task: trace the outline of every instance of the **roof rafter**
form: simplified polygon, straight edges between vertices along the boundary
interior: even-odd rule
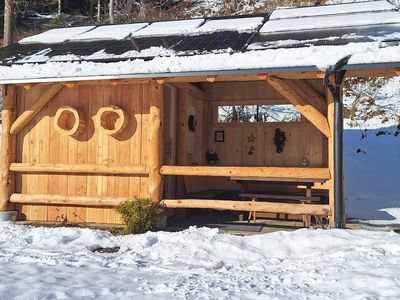
[[[293,81],[289,80],[285,80],[273,77],[267,77],[266,82],[270,85],[291,103],[297,108],[302,115],[306,118],[318,129],[327,137],[331,137],[330,128],[327,119],[314,105],[315,99],[310,100],[310,92],[306,93],[297,86]]]

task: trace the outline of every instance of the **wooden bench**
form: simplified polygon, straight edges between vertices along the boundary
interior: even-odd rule
[[[320,202],[322,198],[315,196],[303,196],[287,194],[275,194],[255,193],[240,193],[239,196],[241,198],[249,198],[254,202],[260,200],[258,199],[275,200],[289,200],[300,201],[302,204],[307,203]],[[303,215],[303,221],[305,226],[309,228],[310,222],[310,216],[308,215]],[[256,220],[256,212],[250,212],[249,215],[248,219],[249,221],[253,218],[254,223]]]

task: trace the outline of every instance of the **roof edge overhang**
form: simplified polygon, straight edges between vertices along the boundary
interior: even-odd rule
[[[130,74],[83,76],[69,77],[60,77],[56,78],[52,77],[16,79],[0,79],[0,84],[16,84],[66,82],[89,81],[142,79],[149,80],[161,78],[168,82],[188,81],[192,78],[194,82],[197,81],[207,81],[206,78],[212,76],[217,78],[219,77],[224,81],[233,80],[236,75],[239,79],[246,75],[250,76],[249,80],[261,74],[266,74],[291,79],[321,79],[325,71],[320,69],[315,66],[298,66],[294,67],[267,68],[249,69],[219,70],[180,72],[154,73],[142,73]],[[400,76],[400,62],[392,62],[388,63],[356,64],[346,65],[343,69],[347,71],[346,77],[369,77],[392,76]],[[204,80],[198,80],[200,76]],[[224,77],[229,77],[224,80]]]

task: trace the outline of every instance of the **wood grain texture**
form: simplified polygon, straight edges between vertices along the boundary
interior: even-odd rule
[[[160,173],[160,169],[162,164],[162,157],[163,153],[162,142],[162,124],[163,116],[162,118],[163,108],[163,95],[162,86],[154,84],[150,84],[150,95],[151,99],[150,114],[149,126],[150,132],[149,155],[149,194],[152,200],[156,202],[160,202],[162,198],[163,190],[163,184],[162,177]]]
[[[126,201],[130,199],[129,197],[104,197],[82,196],[54,195],[46,194],[23,194],[13,193],[10,198],[10,202],[15,203],[26,203],[43,204],[47,205],[52,204],[72,206],[70,205],[86,206],[109,206],[113,207],[118,206],[121,202]]]
[[[292,178],[299,181],[303,179],[321,179],[326,180],[330,179],[330,173],[328,168],[295,167],[251,167],[229,166],[167,166],[165,165],[161,167],[160,173],[164,175],[173,175],[196,176],[216,176],[249,178],[250,177],[271,178],[275,180]]]
[[[1,176],[0,181],[0,211],[11,209],[9,198],[14,191],[14,174],[9,169],[11,163],[15,160],[16,152],[16,138],[10,134],[10,130],[15,119],[16,113],[16,92],[14,86],[4,86],[4,98],[2,116],[2,137],[0,165]]]
[[[63,87],[62,85],[58,84],[54,84],[48,88],[45,92],[40,94],[37,99],[32,105],[29,109],[25,110],[15,121],[12,126],[10,132],[13,135],[17,134],[21,129],[29,123],[29,121],[33,119],[35,115],[37,115],[40,111]]]
[[[135,165],[107,165],[85,164],[84,163],[80,164],[73,163],[69,164],[61,164],[21,163],[12,163],[10,166],[10,170],[15,172],[30,173],[61,173],[66,174],[70,173],[85,174],[117,174],[140,175],[145,175],[149,173],[147,166]]]
[[[316,107],[320,107],[319,101],[318,101],[311,97],[309,97],[309,93],[304,92],[295,81],[285,80],[277,78],[272,77],[268,77],[266,82],[274,88],[291,103],[299,110],[301,114],[305,117],[315,126],[327,137],[331,137],[331,133],[328,122],[326,118]]]
[[[17,173],[18,183],[16,193],[32,195],[64,195],[70,197],[131,198],[139,197],[141,190],[144,197],[148,197],[148,162],[149,130],[148,121],[150,102],[143,90],[150,90],[146,84],[123,85],[84,85],[76,84],[57,93],[31,120],[17,135],[17,159],[12,168],[23,173]],[[25,219],[29,220],[81,222],[113,223],[121,223],[118,213],[112,207],[85,207],[71,203],[69,205],[24,203],[18,205]],[[127,115],[127,127],[117,136],[102,135],[95,127],[95,116],[101,107],[112,105],[118,106],[125,110]],[[58,109],[67,105],[77,108],[82,114],[86,125],[84,130],[80,136],[68,136],[60,134],[54,127],[54,118]],[[18,91],[23,95],[18,100],[18,110],[20,114],[31,107],[36,99],[46,91],[47,87],[38,85],[28,90],[18,87]]]
[[[322,215],[326,216],[329,215],[329,205],[317,204],[302,204],[280,203],[266,202],[244,201],[238,200],[234,201],[228,200],[215,200],[193,199],[165,199],[161,201],[167,208],[202,208],[226,210],[241,211],[266,212],[271,213],[288,213],[298,215],[304,214],[315,215]]]

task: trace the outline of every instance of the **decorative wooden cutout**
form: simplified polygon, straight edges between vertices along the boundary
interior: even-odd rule
[[[249,136],[247,136],[248,143],[255,143],[256,138],[251,132],[251,135]]]
[[[102,133],[113,136],[120,134],[127,126],[128,124],[127,118],[127,114],[124,110],[117,106],[112,105],[110,106],[100,108],[96,115],[96,126]]]
[[[83,133],[85,126],[85,121],[81,112],[74,108],[70,106],[63,106],[57,110],[54,120],[54,125],[56,130],[61,134],[73,137],[76,137]]]

